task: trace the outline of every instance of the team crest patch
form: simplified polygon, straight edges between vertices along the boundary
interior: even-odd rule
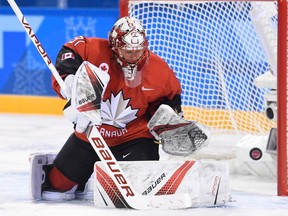
[[[62,61],[67,59],[71,59],[69,58],[74,59],[75,59],[75,55],[71,52],[67,53],[62,54],[61,59]]]
[[[99,67],[102,71],[107,72],[108,72],[109,68],[108,64],[106,63],[101,63]]]

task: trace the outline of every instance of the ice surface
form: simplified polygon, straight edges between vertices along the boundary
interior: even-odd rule
[[[5,114],[0,114],[0,216],[54,216],[52,214],[74,216],[97,216],[157,216],[166,216],[170,215],[185,216],[199,215],[216,216],[253,216],[257,215],[262,216],[288,216],[288,197],[276,197],[277,191],[275,180],[259,178],[252,176],[247,176],[231,175],[230,181],[231,187],[232,202],[225,207],[219,208],[200,208],[180,210],[152,210],[142,211],[122,209],[97,209],[92,202],[72,201],[59,203],[51,202],[32,202],[29,195],[29,154],[36,152],[57,152],[62,146],[73,129],[71,124],[61,116],[29,115]]]

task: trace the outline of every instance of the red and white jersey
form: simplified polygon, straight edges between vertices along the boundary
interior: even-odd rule
[[[65,44],[58,54],[56,67],[63,78],[68,75],[75,73],[83,61],[88,61],[103,70],[108,72],[110,76],[110,80],[106,88],[101,106],[102,124],[98,129],[109,146],[115,146],[130,140],[142,137],[153,138],[146,126],[151,116],[162,102],[168,104],[172,101],[173,106],[180,107],[181,103],[180,97],[181,91],[181,86],[173,71],[163,59],[151,52],[148,60],[142,70],[143,76],[141,84],[134,88],[128,87],[125,83],[123,73],[119,65],[115,60],[106,40],[97,38],[86,38],[81,36]],[[61,98],[60,88],[56,81],[52,78],[53,87]],[[85,134],[75,134],[87,142]]]

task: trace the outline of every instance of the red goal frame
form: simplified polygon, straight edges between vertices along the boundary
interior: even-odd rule
[[[279,196],[288,196],[288,189],[287,178],[288,180],[287,171],[287,123],[287,86],[287,50],[287,0],[278,0],[278,67],[277,84],[278,88],[277,103],[277,147],[277,180],[278,178],[277,187]]]

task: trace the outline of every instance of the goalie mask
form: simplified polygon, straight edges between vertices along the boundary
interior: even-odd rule
[[[123,17],[116,22],[112,28],[111,32],[109,34],[109,45],[113,53],[114,57],[118,63],[121,67],[125,78],[126,85],[132,87],[136,87],[141,83],[142,77],[142,72],[141,70],[144,66],[148,58],[149,53],[148,50],[148,40],[147,42],[145,31],[142,25],[138,19],[131,17]]]

